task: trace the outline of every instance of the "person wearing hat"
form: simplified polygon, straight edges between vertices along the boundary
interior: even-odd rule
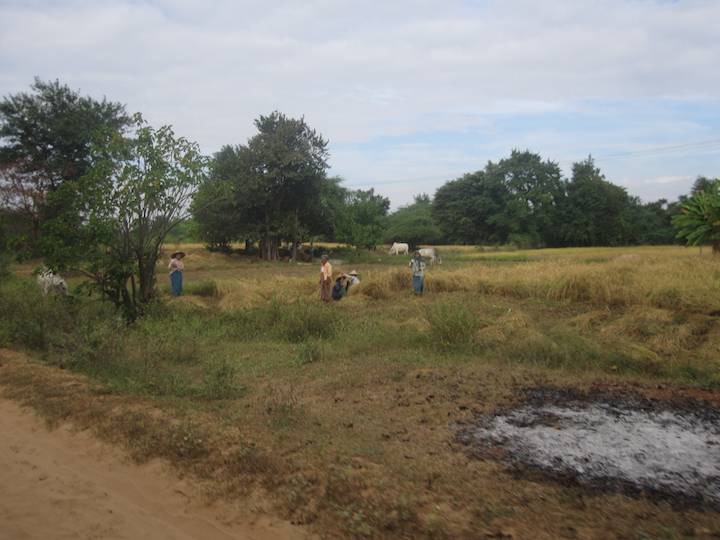
[[[179,251],[172,254],[168,268],[170,272],[170,276],[171,292],[172,296],[178,296],[182,294],[182,286],[184,265],[182,261],[186,253]]]
[[[328,255],[322,255],[321,259],[320,276],[320,297],[323,302],[331,302],[332,298],[332,266],[328,259]]]
[[[358,276],[357,270],[353,270],[347,274],[343,274],[343,278],[344,276],[346,280],[346,290],[349,290],[349,288],[360,283]]]

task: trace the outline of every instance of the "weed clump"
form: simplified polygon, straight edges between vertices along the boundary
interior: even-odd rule
[[[425,310],[425,316],[430,326],[430,335],[433,343],[441,347],[448,348],[466,346],[471,344],[474,336],[480,325],[480,320],[474,313],[463,304],[459,302],[446,301],[428,305]]]
[[[316,340],[309,340],[300,344],[297,353],[296,360],[299,365],[303,365],[317,362],[322,359],[324,352],[322,345]]]
[[[302,342],[312,338],[329,338],[334,336],[340,326],[340,322],[336,315],[329,313],[326,306],[303,303],[295,303],[284,306],[278,326],[280,334],[290,342]]]
[[[226,360],[216,360],[207,365],[204,373],[203,382],[200,392],[201,396],[210,400],[214,400],[229,399],[239,397],[245,392],[245,388],[236,384],[235,380],[237,371],[234,365]]]
[[[219,290],[216,281],[212,280],[201,280],[199,281],[191,282],[186,285],[184,291],[186,294],[204,297],[219,297]]]

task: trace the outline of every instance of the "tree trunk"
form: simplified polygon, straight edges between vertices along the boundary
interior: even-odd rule
[[[712,249],[713,255],[720,255],[720,240],[714,240],[713,243]]]

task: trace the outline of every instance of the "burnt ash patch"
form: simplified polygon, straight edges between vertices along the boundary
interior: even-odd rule
[[[646,397],[634,392],[621,392],[596,389],[585,392],[570,388],[540,387],[526,390],[518,405],[498,409],[489,414],[476,414],[473,420],[459,427],[456,438],[472,457],[499,460],[516,476],[533,480],[552,480],[568,486],[580,486],[592,490],[610,491],[668,501],[677,507],[720,508],[720,410],[708,402],[689,398],[663,400]]]

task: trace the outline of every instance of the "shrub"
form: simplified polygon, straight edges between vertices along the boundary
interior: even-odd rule
[[[41,351],[48,351],[55,344],[62,343],[66,334],[70,333],[75,309],[69,299],[53,295],[43,296],[34,282],[14,279],[10,279],[0,285],[0,311],[3,315],[0,321],[0,341],[7,345],[12,344],[18,345]]]
[[[237,385],[235,381],[237,369],[231,363],[226,360],[217,360],[209,363],[206,368],[204,375],[201,395],[207,399],[227,399],[241,396],[244,392],[244,387]]]
[[[439,302],[426,307],[425,316],[430,325],[430,333],[433,343],[442,347],[454,347],[468,345],[472,343],[475,334],[480,325],[478,317],[463,304],[459,302]]]
[[[283,309],[281,319],[278,328],[285,339],[292,342],[301,342],[311,338],[328,338],[334,336],[339,326],[339,321],[336,314],[329,312],[327,306],[308,303],[296,303],[286,305]]]
[[[184,290],[185,294],[205,297],[219,297],[219,292],[217,284],[214,280],[199,280],[201,281],[190,282],[185,285]]]
[[[303,365],[319,361],[321,360],[324,352],[321,344],[314,340],[309,340],[299,345],[296,358],[298,364]]]
[[[12,261],[12,257],[9,253],[5,252],[0,249],[0,278],[5,278],[9,276],[10,272],[9,268]]]

